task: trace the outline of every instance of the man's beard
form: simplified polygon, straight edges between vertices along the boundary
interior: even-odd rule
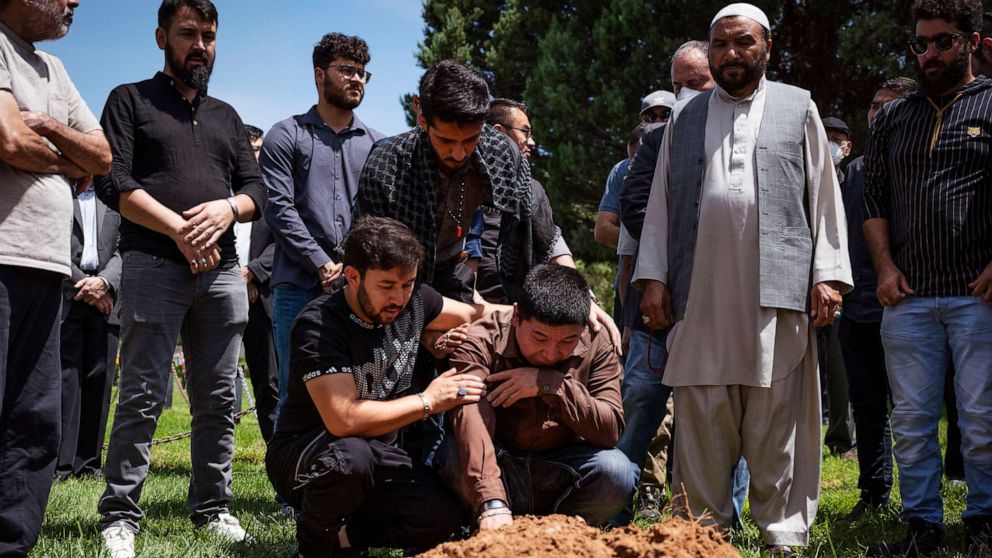
[[[347,95],[349,86],[345,86],[341,88],[336,88],[330,83],[330,79],[326,78],[324,82],[323,93],[325,101],[331,105],[344,110],[352,110],[360,105],[364,97],[364,89],[359,89],[359,97],[356,99]]]
[[[360,284],[357,291],[357,299],[359,306],[364,314],[369,318],[373,324],[380,325],[384,325],[390,323],[397,318],[393,317],[387,320],[383,316],[387,311],[396,310],[397,314],[402,311],[403,307],[401,306],[388,305],[377,311],[372,304],[371,300],[363,284]]]
[[[73,19],[73,9],[68,7],[61,11],[57,4],[50,0],[26,0],[29,8],[25,27],[30,30],[33,36],[24,38],[33,42],[38,41],[59,39],[67,34]]]
[[[715,82],[726,91],[732,95],[740,91],[750,84],[757,81],[765,74],[767,67],[767,46],[762,49],[760,54],[749,64],[740,59],[722,64],[719,68],[715,67],[710,59],[709,67],[713,78]],[[742,74],[739,78],[730,78],[723,75],[724,71],[733,67],[738,67],[744,70]]]
[[[936,59],[927,60],[922,68],[918,61],[915,66],[921,89],[927,96],[934,97],[939,96],[945,93],[963,80],[968,70],[968,61],[971,54],[963,49],[950,65],[945,64],[942,60]],[[928,77],[926,68],[943,68],[943,72],[932,78]]]
[[[168,43],[166,43],[166,49],[169,66],[175,74],[184,84],[195,89],[200,97],[205,96],[207,92],[209,80],[212,72],[213,62],[207,58],[206,53],[197,53],[188,55],[184,60],[180,60],[179,56],[173,51]],[[202,61],[202,65],[192,68],[187,65],[194,60]]]

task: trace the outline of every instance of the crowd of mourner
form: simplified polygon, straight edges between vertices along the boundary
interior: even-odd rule
[[[992,17],[977,0],[915,0],[907,54],[919,80],[890,75],[864,103],[870,133],[859,158],[847,122],[820,113],[809,91],[765,78],[773,40],[768,16],[752,4],[732,3],[714,15],[708,37],[683,43],[671,56],[671,88],[644,95],[625,158],[610,169],[593,236],[617,253],[614,314],[605,313],[580,271],[530,164],[539,135],[522,100],[492,97],[484,77],[452,59],[433,64],[419,80],[415,129],[387,138],[355,114],[372,79],[370,47],[358,36],[329,32],[312,49],[317,104],[264,130],[243,123],[232,106],[207,94],[218,38],[218,12],[210,0],[162,0],[154,33],[165,67],[149,79],[112,88],[99,121],[86,105],[59,59],[34,46],[66,35],[79,0],[1,0],[0,5],[0,523],[0,556],[26,556],[37,539],[53,481],[98,474],[106,488],[98,502],[100,539],[112,558],[133,558],[153,434],[170,392],[173,352],[181,338],[192,424],[188,506],[193,524],[221,538],[250,544],[252,537],[230,513],[238,362],[244,351],[277,507],[293,519],[299,557],[357,556],[372,546],[422,550],[467,533],[507,528],[521,514],[569,514],[606,529],[639,517],[657,522],[661,504],[737,536],[745,503],[770,556],[789,556],[808,543],[820,495],[822,450],[858,461],[860,500],[841,521],[853,522],[888,507],[896,459],[905,535],[871,543],[867,556],[923,556],[954,543],[974,556],[992,556],[992,80]],[[944,476],[968,489],[962,542],[946,540],[941,485]],[[945,406],[949,433],[945,463],[937,433]],[[103,446],[114,382],[118,395],[105,455]]]

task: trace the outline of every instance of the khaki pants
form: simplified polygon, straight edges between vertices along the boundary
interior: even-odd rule
[[[722,386],[687,386],[674,388],[675,408],[677,425],[673,475],[674,494],[684,491],[684,496],[673,496],[677,511],[699,517],[707,514],[704,524],[716,524],[725,529],[729,527],[732,515],[731,471],[742,454],[747,461],[751,476],[749,497],[751,514],[768,545],[803,546],[807,545],[809,529],[815,518],[819,491],[821,448],[820,435],[820,394],[815,352],[811,350],[793,373],[765,388],[736,385]]]
[[[665,417],[650,444],[648,454],[641,473],[640,484],[645,485],[654,485],[660,487],[664,487],[666,483],[668,454],[671,438],[671,430],[673,422],[674,406],[674,397],[669,397],[666,404],[667,410]]]

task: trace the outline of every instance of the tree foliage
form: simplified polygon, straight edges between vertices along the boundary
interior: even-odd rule
[[[423,67],[446,58],[455,58],[477,69],[488,81],[494,95],[526,101],[540,150],[532,166],[535,175],[544,182],[572,249],[581,257],[607,257],[592,241],[591,228],[607,174],[614,163],[625,157],[626,136],[637,123],[640,98],[653,90],[670,87],[670,54],[686,40],[707,38],[711,17],[729,1],[703,0],[424,0],[425,39],[416,56]],[[898,0],[752,0],[772,19],[772,57],[769,67],[770,78],[810,89],[822,115],[842,116],[855,132],[855,145],[861,145],[866,126],[865,115],[871,95],[883,79],[897,75],[913,75],[905,44],[911,29],[909,2]]]

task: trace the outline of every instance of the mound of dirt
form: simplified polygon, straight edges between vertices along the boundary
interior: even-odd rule
[[[514,518],[514,524],[495,531],[483,532],[463,541],[445,543],[421,555],[422,558],[516,558],[553,556],[581,558],[724,558],[739,557],[739,553],[714,529],[679,518],[674,518],[646,529],[630,526],[604,533],[589,526],[579,518],[560,515],[542,517],[526,516]]]

